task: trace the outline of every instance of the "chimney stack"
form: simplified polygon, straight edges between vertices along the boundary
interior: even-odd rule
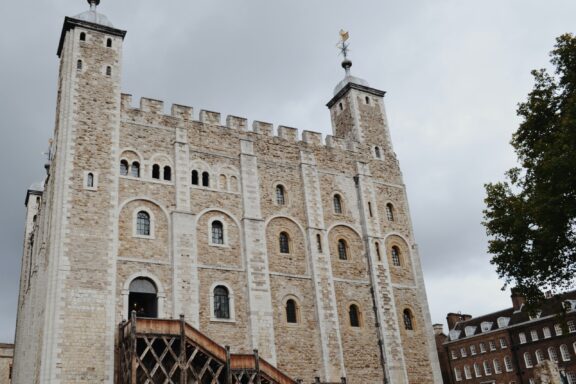
[[[522,306],[525,302],[525,298],[516,288],[512,288],[511,291],[511,298],[514,311],[519,311]]]
[[[441,324],[433,324],[433,328],[434,332],[435,335],[439,335],[443,334],[443,325]]]

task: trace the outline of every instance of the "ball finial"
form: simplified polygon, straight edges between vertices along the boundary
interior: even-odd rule
[[[87,0],[91,7],[94,6],[98,6],[100,4],[100,0]]]

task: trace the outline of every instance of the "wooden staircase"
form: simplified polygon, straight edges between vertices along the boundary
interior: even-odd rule
[[[293,380],[265,360],[259,357],[256,349],[253,354],[231,354],[229,348],[221,346],[185,322],[183,315],[179,320],[137,318],[133,312],[131,319],[119,325],[119,343],[117,375],[116,384],[300,384],[302,380]]]

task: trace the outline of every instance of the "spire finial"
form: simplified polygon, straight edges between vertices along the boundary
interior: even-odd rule
[[[90,10],[95,11],[96,11],[96,7],[100,4],[100,0],[87,0],[90,5]]]
[[[346,43],[349,38],[349,32],[342,29],[341,29],[339,33],[340,35],[340,41],[337,46],[340,50],[340,54],[343,55],[344,59],[341,64],[342,66],[345,70],[347,76],[351,75],[350,74],[350,69],[352,65],[352,61],[348,59],[349,45],[350,44]]]

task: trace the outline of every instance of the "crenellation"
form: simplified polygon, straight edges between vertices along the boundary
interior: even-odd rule
[[[273,125],[270,123],[255,120],[254,122],[253,120],[253,130],[255,133],[267,136],[273,136]]]
[[[193,120],[193,107],[180,105],[176,104],[172,104],[171,109],[171,116],[175,118],[180,119],[187,121]]]
[[[154,99],[144,97],[140,99],[140,110],[144,112],[147,112],[157,114],[163,114],[164,110],[164,103],[163,101]]]
[[[221,124],[221,115],[219,112],[215,112],[206,110],[201,110],[200,113],[200,122],[201,122],[208,125],[213,125],[220,126]]]
[[[123,93],[121,95],[121,108],[122,112],[128,111],[129,110],[133,108],[132,105],[132,98],[133,98],[131,94]]]
[[[295,128],[284,126],[278,126],[278,137],[288,141],[294,142],[298,140],[298,130]]]
[[[322,144],[322,133],[305,130],[305,131],[302,132],[302,141],[308,144],[317,146],[321,146]]]
[[[226,119],[226,126],[231,129],[237,129],[241,131],[246,131],[247,129],[247,120],[246,118],[230,115],[228,115]]]

